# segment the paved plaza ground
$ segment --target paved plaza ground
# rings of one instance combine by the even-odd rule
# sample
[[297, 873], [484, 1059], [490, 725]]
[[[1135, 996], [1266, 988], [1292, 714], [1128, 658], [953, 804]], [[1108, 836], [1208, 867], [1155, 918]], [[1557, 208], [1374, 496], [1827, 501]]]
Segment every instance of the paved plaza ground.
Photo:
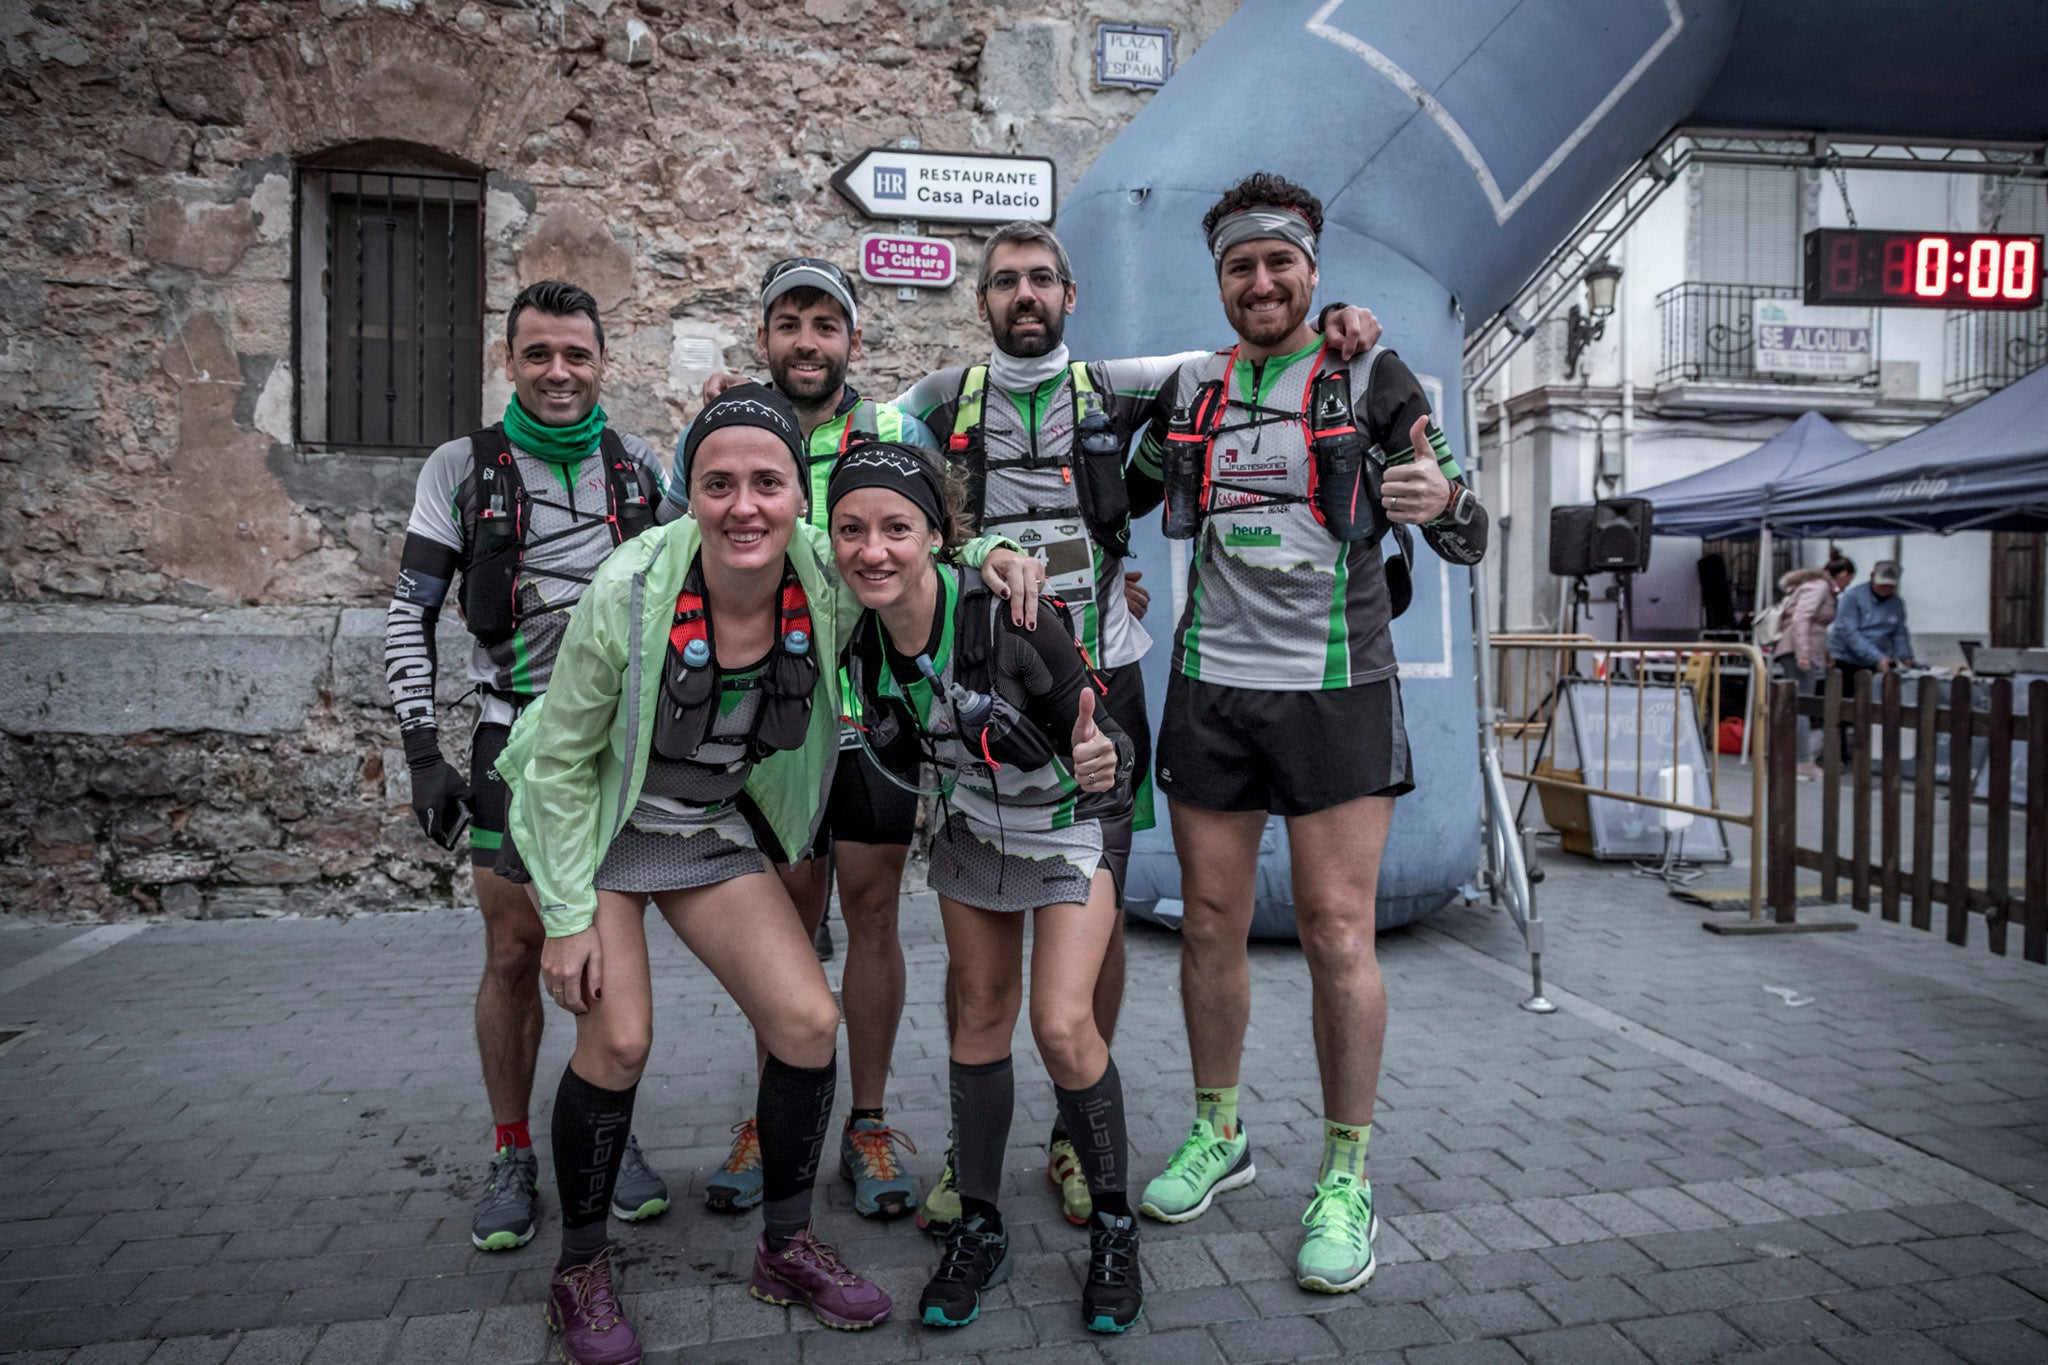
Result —
[[[1379, 1276], [1365, 1292], [1329, 1299], [1294, 1287], [1292, 1260], [1320, 1145], [1305, 969], [1291, 946], [1254, 949], [1255, 1014], [1243, 1077], [1260, 1180], [1186, 1226], [1145, 1225], [1146, 1319], [1125, 1339], [1089, 1338], [1077, 1318], [1085, 1236], [1061, 1221], [1038, 1152], [1054, 1106], [1027, 1035], [1022, 1037], [1006, 1200], [1020, 1267], [974, 1327], [941, 1336], [909, 1321], [935, 1249], [912, 1225], [862, 1222], [836, 1178], [821, 1192], [821, 1230], [897, 1299], [898, 1319], [871, 1333], [840, 1334], [746, 1296], [754, 1224], [704, 1213], [698, 1195], [752, 1097], [750, 1044], [734, 1007], [669, 935], [656, 936], [657, 1036], [635, 1128], [678, 1199], [661, 1220], [620, 1231], [621, 1284], [654, 1361], [986, 1360], [1500, 1362], [2045, 1362], [2048, 1343], [2048, 970], [1970, 948], [1857, 916], [1857, 933], [1735, 940], [1701, 933], [1702, 912], [1625, 870], [1550, 855], [1544, 897], [1553, 1016], [1521, 1012], [1527, 967], [1514, 926], [1484, 904], [1456, 905], [1381, 944], [1393, 1012], [1370, 1165], [1382, 1221]], [[513, 1254], [474, 1253], [466, 1235], [489, 1130], [469, 1022], [480, 947], [470, 914], [442, 911], [327, 919], [0, 930], [0, 1363], [536, 1362], [550, 1349], [538, 1310], [554, 1252], [552, 1178], [544, 1179], [544, 1234]], [[1172, 934], [1133, 927], [1129, 995], [1116, 1051], [1130, 1102], [1135, 1179], [1155, 1173], [1185, 1131], [1190, 1103]], [[910, 996], [891, 1089], [892, 1119], [921, 1145], [911, 1167], [934, 1175], [946, 1140], [941, 942], [932, 898], [905, 901]], [[571, 1032], [557, 1015], [547, 1033], [534, 1127], [540, 1137]]]

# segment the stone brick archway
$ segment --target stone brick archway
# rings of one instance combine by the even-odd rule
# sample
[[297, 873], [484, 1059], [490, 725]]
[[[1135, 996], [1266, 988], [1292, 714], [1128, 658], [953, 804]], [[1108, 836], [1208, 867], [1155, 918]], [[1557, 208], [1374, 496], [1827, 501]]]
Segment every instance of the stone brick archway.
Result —
[[542, 58], [524, 66], [509, 80], [503, 53], [401, 19], [376, 17], [349, 24], [324, 26], [276, 37], [252, 49], [246, 76], [244, 123], [290, 143], [267, 149], [300, 158], [327, 148], [360, 143], [399, 143], [435, 148], [478, 170], [512, 163], [526, 137], [560, 124], [584, 97], [561, 75], [556, 58]]

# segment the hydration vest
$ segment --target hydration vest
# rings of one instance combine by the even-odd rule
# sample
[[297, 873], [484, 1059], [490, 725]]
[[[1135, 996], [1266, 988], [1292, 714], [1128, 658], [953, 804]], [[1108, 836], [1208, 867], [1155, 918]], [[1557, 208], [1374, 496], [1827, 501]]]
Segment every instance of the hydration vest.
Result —
[[[1073, 487], [1082, 518], [1093, 540], [1111, 557], [1120, 559], [1129, 555], [1129, 497], [1124, 475], [1125, 439], [1115, 432], [1083, 362], [1074, 362], [1069, 367], [1074, 425], [1060, 464], [1063, 481]], [[966, 506], [977, 530], [985, 529], [987, 477], [991, 469], [1033, 467], [1026, 461], [1010, 460], [991, 465], [987, 455], [984, 427], [984, 403], [989, 367], [979, 364], [965, 370], [956, 403], [954, 428], [947, 445], [947, 458], [967, 484]], [[1070, 508], [1031, 508], [1017, 515], [1017, 519], [1071, 516]]]
[[[1385, 516], [1380, 485], [1387, 457], [1356, 428], [1348, 365], [1325, 373], [1322, 367], [1328, 344], [1317, 351], [1305, 389], [1306, 409], [1290, 413], [1230, 398], [1228, 388], [1237, 357], [1236, 346], [1227, 354], [1221, 378], [1201, 381], [1188, 405], [1175, 411], [1165, 436], [1163, 529], [1169, 539], [1193, 538], [1211, 513], [1218, 489], [1253, 495], [1252, 500], [1232, 503], [1235, 508], [1304, 503], [1319, 526], [1341, 542], [1379, 541], [1392, 530], [1400, 555], [1385, 561], [1391, 616], [1400, 617], [1412, 600], [1413, 539], [1408, 527]], [[1308, 455], [1305, 494], [1251, 488], [1218, 479], [1213, 472], [1213, 445], [1218, 434], [1277, 422], [1299, 423]], [[1233, 404], [1253, 415], [1253, 420], [1227, 426], [1223, 418]], [[1367, 392], [1381, 356], [1388, 353], [1376, 348], [1367, 361]]]
[[[693, 564], [677, 599], [665, 658], [653, 739], [654, 751], [665, 760], [688, 761], [703, 744], [718, 710], [722, 678], [705, 601], [701, 565]], [[806, 740], [819, 666], [812, 643], [814, 636], [807, 597], [792, 567], [786, 569], [779, 595], [776, 643], [765, 666], [751, 682], [764, 694], [744, 743], [747, 761], [757, 763], [771, 752], [800, 749]]]
[[[963, 574], [953, 616], [952, 679], [959, 687], [993, 702], [975, 724], [963, 715], [958, 741], [994, 769], [1010, 763], [1024, 769], [1036, 769], [1059, 757], [1057, 749], [1023, 711], [1028, 698], [1022, 682], [998, 668], [1000, 616], [1009, 604]], [[848, 643], [848, 722], [866, 730], [870, 747], [881, 751], [901, 744], [906, 734], [916, 741], [922, 760], [937, 763], [935, 744], [900, 702], [881, 697], [879, 682], [888, 667], [877, 616], [871, 611], [863, 613]], [[1041, 598], [1041, 610], [1050, 609], [1059, 619], [1069, 641], [1074, 635], [1070, 611], [1059, 598]], [[958, 714], [961, 708], [950, 697], [946, 703]]]
[[[583, 532], [584, 526], [573, 526], [540, 541], [528, 541], [529, 495], [501, 424], [471, 434], [473, 506], [462, 519], [466, 542], [460, 602], [469, 632], [487, 646], [509, 640], [519, 626], [518, 595], [520, 567], [527, 550], [550, 539]], [[638, 467], [619, 436], [607, 426], [600, 434], [598, 455], [605, 463], [607, 498], [606, 521], [616, 546], [654, 526], [654, 510], [640, 481]]]

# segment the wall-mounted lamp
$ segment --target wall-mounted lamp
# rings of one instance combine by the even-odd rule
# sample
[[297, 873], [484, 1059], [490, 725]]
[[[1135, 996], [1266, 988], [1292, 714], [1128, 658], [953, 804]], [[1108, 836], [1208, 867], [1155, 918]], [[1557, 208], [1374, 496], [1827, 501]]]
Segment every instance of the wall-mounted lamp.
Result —
[[1585, 278], [1587, 310], [1584, 314], [1575, 303], [1567, 314], [1566, 378], [1575, 377], [1585, 349], [1604, 334], [1605, 321], [1614, 311], [1617, 286], [1623, 272], [1621, 267], [1604, 258], [1586, 270]]

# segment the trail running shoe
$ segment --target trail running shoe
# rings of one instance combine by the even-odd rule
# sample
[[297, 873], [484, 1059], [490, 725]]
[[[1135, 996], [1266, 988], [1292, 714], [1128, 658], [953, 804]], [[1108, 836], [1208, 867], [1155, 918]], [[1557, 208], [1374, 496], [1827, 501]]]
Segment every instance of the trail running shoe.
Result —
[[1009, 1279], [1012, 1266], [1007, 1232], [990, 1232], [983, 1217], [978, 1214], [971, 1218], [955, 1220], [946, 1233], [939, 1267], [920, 1297], [920, 1318], [924, 1325], [938, 1327], [964, 1327], [978, 1318], [981, 1294]]
[[928, 1192], [917, 1213], [916, 1222], [919, 1229], [940, 1237], [944, 1236], [960, 1217], [962, 1208], [955, 1176], [953, 1149], [949, 1146], [939, 1179]]
[[1048, 1148], [1047, 1176], [1050, 1182], [1060, 1190], [1064, 1218], [1075, 1226], [1086, 1226], [1093, 1212], [1092, 1199], [1078, 1161], [1078, 1155], [1070, 1139], [1062, 1137], [1052, 1141]]
[[544, 1318], [549, 1329], [559, 1334], [560, 1358], [572, 1365], [640, 1365], [643, 1356], [635, 1329], [625, 1320], [612, 1280], [608, 1250], [592, 1262], [555, 1271], [544, 1308]]
[[917, 1208], [916, 1182], [901, 1168], [892, 1144], [900, 1144], [915, 1155], [916, 1147], [904, 1134], [873, 1118], [858, 1118], [851, 1129], [842, 1130], [840, 1174], [854, 1185], [856, 1211], [864, 1217], [887, 1220], [903, 1217]]
[[1243, 1187], [1255, 1181], [1257, 1172], [1250, 1155], [1247, 1131], [1241, 1126], [1235, 1139], [1219, 1138], [1206, 1120], [1195, 1120], [1189, 1136], [1169, 1160], [1166, 1170], [1147, 1184], [1139, 1209], [1146, 1215], [1170, 1223], [1188, 1222], [1206, 1212], [1216, 1194]]
[[1371, 1243], [1377, 1232], [1377, 1217], [1373, 1211], [1370, 1183], [1347, 1172], [1331, 1172], [1318, 1180], [1315, 1197], [1301, 1221], [1309, 1230], [1297, 1258], [1297, 1283], [1305, 1289], [1332, 1294], [1350, 1292], [1368, 1284], [1377, 1269]]
[[472, 1236], [473, 1246], [484, 1251], [505, 1251], [525, 1246], [535, 1235], [534, 1208], [537, 1195], [538, 1159], [533, 1149], [500, 1148], [490, 1166], [483, 1194], [473, 1219]]
[[627, 1222], [646, 1220], [664, 1212], [669, 1208], [668, 1191], [663, 1179], [649, 1167], [634, 1137], [629, 1136], [621, 1161], [611, 1205], [612, 1215]]
[[1082, 1298], [1082, 1321], [1089, 1331], [1100, 1333], [1123, 1333], [1142, 1316], [1142, 1281], [1138, 1255], [1139, 1233], [1135, 1217], [1104, 1214], [1090, 1216], [1090, 1260]]
[[876, 1326], [888, 1318], [893, 1305], [885, 1291], [848, 1268], [833, 1248], [819, 1240], [808, 1227], [779, 1252], [770, 1252], [764, 1233], [757, 1241], [750, 1293], [755, 1298], [774, 1305], [793, 1305], [808, 1308], [824, 1326], [844, 1330], [858, 1330]]
[[707, 1208], [719, 1212], [734, 1213], [758, 1206], [763, 1198], [763, 1181], [757, 1119], [750, 1117], [733, 1127], [735, 1138], [727, 1159], [720, 1171], [712, 1176], [706, 1185], [705, 1200]]

